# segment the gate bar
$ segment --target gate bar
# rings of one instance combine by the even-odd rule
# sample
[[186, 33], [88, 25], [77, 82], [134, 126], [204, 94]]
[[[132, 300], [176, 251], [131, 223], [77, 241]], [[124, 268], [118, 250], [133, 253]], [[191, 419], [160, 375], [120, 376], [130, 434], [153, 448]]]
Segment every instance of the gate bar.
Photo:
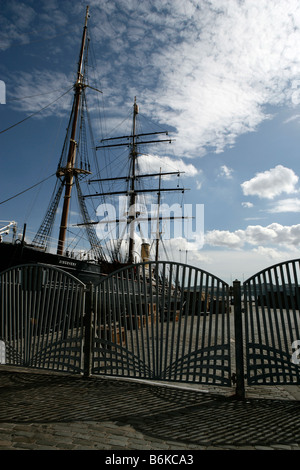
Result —
[[236, 280], [233, 283], [234, 310], [234, 324], [235, 344], [236, 366], [236, 390], [235, 397], [238, 399], [245, 399], [244, 369], [243, 350], [243, 337], [242, 320], [241, 297], [241, 285], [240, 281]]
[[85, 307], [84, 324], [84, 340], [83, 351], [84, 355], [83, 374], [85, 378], [90, 377], [91, 373], [91, 368], [92, 358], [91, 360], [92, 352], [92, 346], [93, 336], [92, 332], [93, 318], [93, 309], [92, 298], [93, 286], [90, 282], [86, 289]]

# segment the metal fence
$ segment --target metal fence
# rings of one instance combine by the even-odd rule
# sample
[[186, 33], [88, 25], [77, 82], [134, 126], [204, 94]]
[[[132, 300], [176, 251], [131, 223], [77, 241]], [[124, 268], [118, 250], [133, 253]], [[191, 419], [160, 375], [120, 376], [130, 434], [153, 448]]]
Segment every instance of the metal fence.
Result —
[[218, 384], [226, 386], [231, 385], [231, 368], [229, 310], [229, 286], [217, 278], [199, 269], [177, 263], [161, 262], [150, 262], [122, 269], [102, 281], [95, 287], [92, 373], [169, 381]]
[[64, 271], [47, 265], [23, 265], [0, 273], [0, 363], [91, 375], [101, 375], [228, 386], [236, 385], [236, 395], [244, 397], [246, 379], [248, 385], [300, 384], [300, 260], [292, 260], [267, 268], [244, 282], [235, 281], [232, 287], [211, 274], [195, 267], [169, 262], [148, 262], [124, 268], [102, 279], [99, 284], [86, 285]]
[[300, 260], [294, 260], [278, 264], [264, 270], [249, 279], [243, 284], [244, 292], [244, 321], [246, 364], [246, 376], [248, 385], [269, 384], [291, 384], [300, 383], [300, 375], [299, 358], [297, 352], [300, 336], [300, 316], [299, 312], [300, 302]]
[[5, 344], [6, 364], [63, 371], [81, 372], [82, 368], [83, 315], [85, 300], [85, 292], [84, 285], [77, 279], [61, 270], [39, 265], [24, 265], [6, 271], [0, 274], [1, 315], [0, 320], [0, 338]]

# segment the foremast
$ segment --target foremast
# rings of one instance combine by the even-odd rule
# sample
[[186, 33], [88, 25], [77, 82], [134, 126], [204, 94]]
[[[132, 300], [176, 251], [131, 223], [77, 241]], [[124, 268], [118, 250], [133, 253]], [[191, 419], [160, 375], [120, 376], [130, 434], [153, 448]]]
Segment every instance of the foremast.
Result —
[[[88, 85], [86, 82], [85, 71], [85, 63], [87, 56], [85, 52], [88, 46], [87, 37], [87, 25], [89, 14], [89, 7], [87, 7], [81, 43], [77, 73], [74, 89], [73, 104], [65, 139], [60, 160], [56, 171], [57, 181], [49, 205], [44, 218], [33, 240], [32, 245], [43, 250], [48, 250], [51, 242], [51, 236], [57, 211], [62, 195], [64, 195], [63, 205], [59, 231], [59, 238], [56, 244], [56, 251], [58, 255], [64, 255], [66, 251], [66, 239], [68, 220], [70, 209], [70, 204], [71, 194], [76, 188], [78, 198], [79, 208], [86, 230], [87, 238], [91, 247], [90, 251], [94, 259], [100, 261], [105, 260], [105, 256], [94, 228], [90, 226], [89, 221], [90, 219], [81, 190], [79, 182], [79, 176], [90, 174], [90, 166], [86, 152], [87, 148], [83, 148], [86, 134], [85, 129], [85, 116], [88, 112], [85, 91], [86, 87], [91, 88], [96, 91], [101, 93], [101, 91]], [[77, 160], [80, 151], [80, 164]], [[91, 147], [94, 148], [94, 142]]]
[[76, 139], [76, 135], [80, 103], [83, 87], [84, 89], [83, 65], [84, 53], [87, 35], [87, 26], [89, 10], [89, 7], [87, 6], [79, 58], [77, 74], [77, 79], [74, 85], [73, 117], [72, 127], [67, 162], [66, 166], [58, 168], [57, 173], [57, 177], [64, 178], [64, 182], [65, 190], [59, 234], [57, 249], [57, 254], [62, 255], [64, 251], [67, 229], [71, 195], [75, 176], [81, 173], [89, 173], [85, 170], [75, 167], [77, 146]]

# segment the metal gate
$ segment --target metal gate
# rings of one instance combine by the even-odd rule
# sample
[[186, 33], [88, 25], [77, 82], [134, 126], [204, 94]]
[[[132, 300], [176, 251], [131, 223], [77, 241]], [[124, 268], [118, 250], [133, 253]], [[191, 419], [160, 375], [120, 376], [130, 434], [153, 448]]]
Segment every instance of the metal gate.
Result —
[[0, 325], [0, 337], [2, 348], [2, 356], [5, 345], [5, 364], [70, 372], [81, 372], [83, 368], [83, 358], [82, 354], [83, 340], [83, 316], [85, 300], [85, 293], [84, 284], [72, 276], [59, 269], [43, 265], [23, 265], [0, 273], [0, 294], [1, 298]]
[[148, 262], [122, 269], [110, 275], [94, 287], [93, 302], [94, 317], [92, 335], [92, 361], [91, 370], [92, 374], [100, 374], [168, 381], [213, 384], [231, 386], [230, 315], [229, 286], [219, 279], [206, 272], [191, 266], [167, 262]]
[[300, 361], [299, 357], [300, 347], [300, 260], [293, 260], [269, 267], [250, 278], [243, 284], [244, 292], [244, 321], [246, 360], [246, 377], [249, 385], [260, 384], [300, 384]]

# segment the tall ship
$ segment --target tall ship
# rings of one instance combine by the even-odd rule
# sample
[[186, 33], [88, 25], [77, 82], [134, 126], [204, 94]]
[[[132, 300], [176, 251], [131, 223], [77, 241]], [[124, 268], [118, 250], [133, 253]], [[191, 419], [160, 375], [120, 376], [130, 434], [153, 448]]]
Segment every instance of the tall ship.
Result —
[[[87, 88], [96, 93], [103, 93], [98, 89], [89, 85], [87, 74], [88, 68], [87, 64], [89, 43], [88, 32], [89, 6], [87, 7], [82, 36], [76, 78], [73, 87], [73, 100], [66, 134], [56, 172], [56, 183], [42, 222], [34, 236], [29, 241], [27, 223], [22, 227], [21, 234], [17, 234], [17, 224], [12, 220], [0, 227], [0, 272], [12, 267], [24, 264], [39, 263], [58, 267], [72, 274], [84, 282], [97, 282], [102, 277], [124, 266], [143, 261], [158, 260], [161, 237], [161, 222], [163, 218], [160, 212], [161, 196], [164, 191], [173, 192], [183, 192], [186, 190], [178, 184], [166, 188], [161, 185], [164, 177], [175, 180], [180, 175], [179, 171], [142, 172], [141, 160], [145, 155], [145, 148], [152, 144], [166, 144], [172, 142], [167, 131], [161, 130], [141, 132], [138, 125], [139, 108], [135, 97], [131, 117], [131, 131], [128, 135], [105, 137], [91, 149], [95, 152], [94, 167], [88, 155], [86, 138], [89, 121], [87, 98]], [[109, 149], [119, 149], [127, 151], [121, 154], [123, 159], [124, 175], [116, 176], [116, 171], [109, 177], [103, 177], [100, 171], [98, 162]], [[78, 241], [70, 243], [69, 239], [71, 203], [72, 198], [76, 199], [81, 221], [71, 225], [71, 232], [84, 232], [84, 248], [79, 248]], [[55, 221], [60, 216], [58, 235], [54, 244], [53, 232]], [[94, 214], [93, 218], [87, 203], [93, 199]], [[146, 209], [150, 201], [155, 209], [155, 214]], [[114, 164], [120, 168], [120, 159]], [[148, 229], [142, 231], [151, 224], [150, 233]], [[90, 188], [87, 193], [83, 188]]]

